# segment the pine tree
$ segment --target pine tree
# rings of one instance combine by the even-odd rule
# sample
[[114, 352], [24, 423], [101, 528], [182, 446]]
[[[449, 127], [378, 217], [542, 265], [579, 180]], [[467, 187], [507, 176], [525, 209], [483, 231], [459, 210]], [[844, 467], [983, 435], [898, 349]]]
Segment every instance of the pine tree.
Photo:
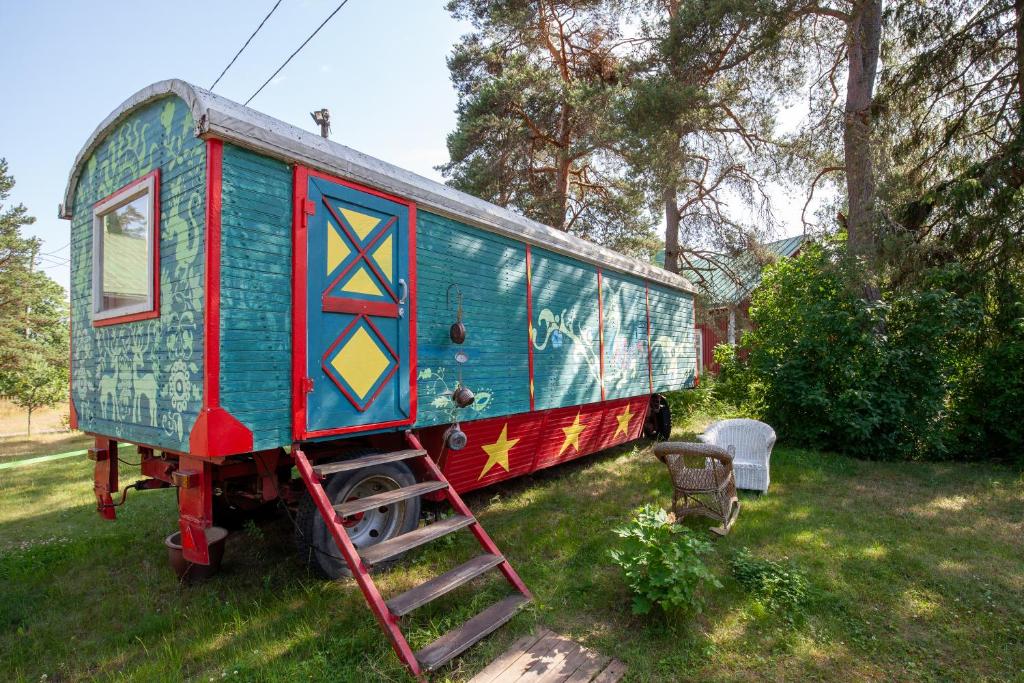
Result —
[[600, 0], [452, 0], [447, 7], [455, 17], [470, 21], [475, 29], [456, 46], [448, 64], [459, 98], [457, 128], [447, 137], [451, 161], [441, 169], [451, 185], [483, 199], [518, 210], [530, 218], [595, 241], [630, 251], [651, 237], [650, 222], [644, 218], [642, 194], [623, 172], [623, 164], [615, 153], [616, 140], [608, 120], [620, 88], [621, 50], [630, 43], [618, 32], [621, 17], [617, 3]]
[[[774, 115], [778, 103], [794, 82], [779, 51], [781, 30], [785, 27], [786, 13], [769, 0], [661, 0], [639, 4], [643, 14], [640, 46], [630, 63], [630, 80], [620, 119], [632, 166], [645, 183], [652, 198], [663, 206], [666, 226], [665, 268], [678, 273], [682, 265], [699, 279], [707, 260], [725, 268], [724, 255], [754, 247], [771, 223], [770, 209], [764, 187], [767, 178], [779, 170], [772, 167], [772, 156], [782, 156], [774, 137]], [[753, 224], [738, 221], [737, 201], [760, 213], [761, 220]]]
[[42, 272], [34, 268], [34, 260], [40, 245], [37, 239], [23, 236], [22, 228], [35, 222], [23, 205], [9, 206], [5, 204], [14, 185], [14, 178], [9, 174], [6, 160], [0, 158], [0, 393], [29, 411], [29, 429], [31, 424], [31, 414], [35, 409], [56, 403], [68, 394], [68, 306], [63, 288]]

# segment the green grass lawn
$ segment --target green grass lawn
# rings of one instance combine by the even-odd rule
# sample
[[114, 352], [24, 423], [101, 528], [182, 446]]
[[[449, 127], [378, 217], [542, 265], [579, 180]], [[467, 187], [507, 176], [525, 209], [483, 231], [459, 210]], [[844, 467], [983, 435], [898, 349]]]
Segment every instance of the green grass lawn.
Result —
[[[668, 506], [671, 491], [663, 468], [640, 443], [467, 496], [467, 501], [536, 595], [534, 605], [435, 679], [466, 680], [519, 636], [540, 624], [626, 662], [630, 681], [721, 680], [1024, 680], [1024, 481], [1019, 474], [992, 466], [864, 462], [803, 450], [776, 448], [770, 496], [743, 496], [743, 510], [731, 535], [717, 542], [711, 562], [725, 587], [710, 594], [703, 614], [633, 616], [630, 596], [606, 553], [615, 541], [610, 529], [627, 521], [632, 508], [653, 500]], [[288, 519], [253, 525], [229, 538], [222, 574], [202, 586], [180, 587], [168, 568], [162, 538], [175, 529], [174, 491], [134, 492], [115, 523], [101, 521], [93, 510], [89, 462], [75, 458], [0, 472], [0, 680], [349, 681], [407, 680], [353, 582], [325, 583], [309, 575], [294, 556]], [[789, 558], [806, 572], [813, 589], [806, 616], [791, 625], [747, 596], [728, 575], [728, 557], [741, 546], [766, 559]], [[408, 632], [419, 647], [505, 593], [504, 583], [494, 578], [418, 611]], [[431, 547], [380, 579], [386, 595], [403, 590], [467, 557], [475, 547], [465, 532]], [[138, 470], [125, 466], [122, 481], [134, 481]]]

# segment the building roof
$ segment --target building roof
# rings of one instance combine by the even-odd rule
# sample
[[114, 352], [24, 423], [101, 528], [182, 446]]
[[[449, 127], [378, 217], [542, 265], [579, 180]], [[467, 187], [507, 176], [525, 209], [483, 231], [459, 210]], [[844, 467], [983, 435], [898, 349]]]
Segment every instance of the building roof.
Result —
[[141, 90], [126, 100], [100, 123], [78, 155], [72, 168], [59, 214], [63, 218], [70, 218], [77, 184], [88, 159], [110, 130], [141, 106], [170, 95], [176, 95], [189, 106], [196, 125], [196, 136], [220, 139], [290, 163], [298, 163], [412, 200], [419, 206], [477, 226], [481, 228], [576, 258], [606, 268], [637, 276], [671, 288], [693, 293], [697, 290], [687, 279], [658, 267], [591, 243], [445, 185], [410, 172], [274, 118], [182, 80], [174, 79], [159, 82]]
[[[717, 257], [714, 261], [698, 257], [690, 257], [691, 266], [683, 266], [680, 272], [698, 285], [699, 289], [706, 298], [708, 306], [713, 307], [739, 303], [750, 296], [754, 289], [760, 284], [764, 264], [752, 252], [745, 252], [735, 257]], [[775, 257], [791, 257], [798, 251], [808, 237], [804, 235], [796, 235], [762, 245], [766, 252]], [[664, 252], [660, 251], [657, 257], [658, 262], [664, 263]]]

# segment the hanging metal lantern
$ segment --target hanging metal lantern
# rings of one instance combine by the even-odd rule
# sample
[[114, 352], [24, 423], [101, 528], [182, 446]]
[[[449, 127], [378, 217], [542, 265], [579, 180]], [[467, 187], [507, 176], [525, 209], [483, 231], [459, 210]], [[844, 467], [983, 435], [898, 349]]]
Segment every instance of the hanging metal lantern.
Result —
[[457, 321], [450, 326], [450, 337], [452, 341], [457, 344], [462, 344], [465, 342], [467, 334], [466, 328], [463, 322]]
[[452, 393], [452, 400], [455, 405], [460, 408], [466, 408], [474, 402], [475, 397], [472, 391], [468, 387], [460, 386]]
[[445, 433], [444, 437], [445, 443], [450, 450], [457, 451], [462, 450], [468, 444], [468, 437], [461, 429], [458, 423], [454, 423]]
[[465, 325], [462, 321], [463, 316], [462, 299], [462, 293], [460, 288], [455, 284], [451, 284], [446, 293], [446, 303], [450, 306], [449, 296], [452, 288], [456, 290], [457, 307], [456, 316], [456, 322], [451, 325], [450, 330], [450, 338], [454, 344], [463, 344], [467, 336], [467, 330]]

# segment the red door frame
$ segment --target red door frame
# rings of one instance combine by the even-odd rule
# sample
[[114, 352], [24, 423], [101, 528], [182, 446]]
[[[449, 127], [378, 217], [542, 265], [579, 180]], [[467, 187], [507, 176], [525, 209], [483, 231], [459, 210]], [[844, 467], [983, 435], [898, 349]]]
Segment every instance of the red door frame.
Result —
[[[391, 195], [372, 188], [303, 166], [296, 165], [293, 175], [293, 185], [292, 358], [292, 425], [294, 439], [298, 441], [314, 438], [340, 435], [395, 427], [410, 426], [416, 421], [417, 407], [416, 267], [416, 206], [414, 202]], [[409, 362], [410, 412], [409, 418], [374, 424], [348, 426], [312, 431], [306, 429], [307, 394], [312, 389], [312, 379], [306, 376], [307, 364], [307, 329], [308, 273], [307, 232], [309, 215], [315, 215], [316, 205], [308, 199], [309, 178], [318, 178], [406, 206], [409, 212], [408, 241], [409, 262], [408, 269]]]

